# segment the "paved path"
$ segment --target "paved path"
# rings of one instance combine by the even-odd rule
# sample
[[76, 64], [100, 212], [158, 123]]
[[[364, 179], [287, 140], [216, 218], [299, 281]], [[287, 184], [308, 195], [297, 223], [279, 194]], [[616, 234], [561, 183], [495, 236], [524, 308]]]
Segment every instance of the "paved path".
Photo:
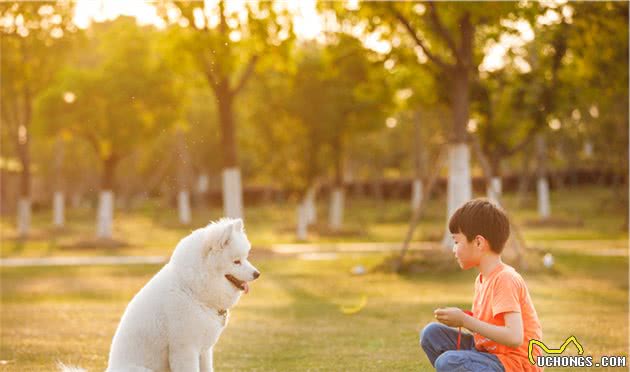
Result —
[[96, 265], [116, 265], [139, 264], [156, 264], [165, 263], [169, 257], [155, 256], [95, 256], [73, 257], [70, 256], [66, 257], [52, 257], [30, 258], [10, 258], [0, 259], [0, 267], [12, 267], [35, 266], [73, 266]]
[[[322, 260], [335, 259], [340, 254], [367, 254], [372, 253], [395, 252], [401, 249], [401, 242], [386, 242], [384, 243], [333, 243], [311, 244], [280, 244], [274, 245], [270, 248], [271, 254], [282, 257], [294, 256], [299, 259], [310, 260]], [[16, 258], [8, 258], [0, 259], [0, 267], [50, 266], [74, 266], [97, 265], [119, 265], [142, 264], [162, 264], [168, 261], [169, 256], [84, 256], [78, 257], [62, 256], [60, 257]], [[591, 249], [583, 251], [583, 255], [594, 256], [611, 256], [628, 257], [628, 248], [612, 248], [610, 249]], [[428, 250], [437, 247], [435, 242], [413, 242], [408, 249], [415, 251]], [[592, 246], [603, 246], [605, 241], [594, 241]], [[557, 249], [562, 252], [565, 249]]]

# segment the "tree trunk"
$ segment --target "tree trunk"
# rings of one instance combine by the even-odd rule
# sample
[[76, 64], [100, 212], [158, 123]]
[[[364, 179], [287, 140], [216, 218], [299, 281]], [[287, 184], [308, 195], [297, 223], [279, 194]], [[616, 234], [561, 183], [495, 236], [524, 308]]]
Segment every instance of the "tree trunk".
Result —
[[19, 238], [27, 238], [30, 231], [31, 215], [31, 203], [30, 198], [22, 196], [18, 199], [17, 218], [17, 230]]
[[304, 206], [306, 209], [305, 214], [306, 212], [306, 222], [308, 226], [317, 222], [316, 196], [319, 188], [319, 184], [315, 181], [308, 189], [305, 196], [304, 201]]
[[224, 168], [222, 175], [223, 183], [223, 208], [226, 217], [237, 218], [243, 218], [242, 195], [241, 176], [240, 169], [237, 167]]
[[113, 212], [114, 200], [114, 195], [112, 190], [101, 190], [99, 197], [98, 213], [97, 232], [97, 237], [99, 238], [112, 239]]
[[416, 116], [414, 122], [414, 147], [413, 151], [414, 157], [414, 179], [412, 185], [411, 210], [415, 210], [419, 208], [422, 202], [423, 188], [423, 184], [422, 180], [423, 176], [423, 159], [422, 161], [423, 149], [421, 135], [421, 129], [420, 114], [416, 112]]
[[55, 154], [54, 181], [53, 208], [53, 226], [57, 228], [63, 228], [65, 220], [64, 215], [64, 192], [62, 172], [62, 166], [64, 158], [64, 144], [62, 138], [57, 138], [55, 146]]
[[472, 198], [472, 187], [470, 167], [470, 152], [468, 144], [466, 143], [469, 108], [469, 91], [468, 71], [462, 68], [455, 69], [452, 109], [454, 121], [453, 126], [453, 141], [449, 148], [449, 159], [447, 195], [447, 217], [445, 234], [442, 243], [445, 248], [449, 249], [453, 244], [450, 231], [448, 229], [448, 220], [457, 209]]
[[487, 188], [487, 198], [492, 202], [497, 205], [501, 206], [502, 187], [502, 183], [500, 167], [501, 161], [499, 155], [495, 154], [490, 158], [491, 173]]
[[517, 201], [516, 203], [519, 208], [523, 208], [524, 207], [529, 187], [530, 179], [530, 172], [529, 168], [530, 158], [531, 151], [527, 147], [523, 154], [521, 174], [519, 178], [519, 182], [517, 196]]
[[447, 194], [447, 218], [445, 235], [442, 244], [449, 249], [452, 245], [451, 233], [448, 229], [448, 220], [457, 209], [471, 199], [472, 195], [472, 188], [470, 172], [470, 152], [467, 143], [449, 144], [449, 160]]
[[470, 64], [472, 63], [472, 47], [474, 31], [468, 17], [464, 17], [460, 26], [462, 42], [462, 53], [461, 60], [454, 67], [452, 71], [453, 87], [452, 94], [453, 130], [452, 142], [449, 148], [449, 171], [447, 193], [448, 193], [446, 229], [442, 244], [448, 250], [453, 244], [450, 231], [448, 229], [448, 221], [456, 209], [472, 198], [472, 186], [470, 166], [470, 153], [467, 141], [467, 128], [469, 117], [469, 90], [470, 86], [469, 75]]
[[[419, 204], [419, 207], [413, 210], [411, 219], [401, 251], [395, 265], [395, 269], [398, 273], [402, 267], [404, 259], [409, 247], [409, 244], [413, 236], [416, 227], [420, 219], [422, 213], [426, 206], [426, 202]], [[428, 180], [428, 184], [423, 196], [422, 201], [428, 200], [442, 167], [445, 151], [442, 147], [434, 164], [434, 169]]]
[[187, 225], [191, 223], [191, 211], [189, 187], [190, 181], [190, 157], [186, 147], [184, 135], [182, 129], [177, 129], [177, 147], [180, 162], [178, 166], [178, 186], [179, 190], [178, 197], [178, 211], [180, 224]]
[[487, 193], [488, 200], [495, 204], [501, 206], [502, 185], [502, 181], [500, 176], [496, 176], [492, 178], [488, 186]]
[[111, 239], [112, 237], [113, 214], [114, 210], [114, 198], [115, 170], [117, 163], [117, 158], [113, 155], [103, 161], [103, 166], [104, 166], [100, 192], [97, 216], [97, 237], [102, 238]]
[[224, 216], [234, 218], [243, 218], [241, 175], [238, 165], [235, 136], [235, 129], [233, 119], [233, 105], [232, 97], [228, 89], [227, 82], [225, 78], [217, 90], [217, 94], [219, 106], [219, 114], [221, 129], [221, 138], [224, 160], [224, 167], [222, 175], [223, 181], [223, 198]]
[[483, 170], [484, 177], [486, 184], [486, 197], [495, 204], [500, 205], [501, 188], [500, 167], [500, 155], [496, 152], [486, 156], [481, 147], [478, 137], [473, 136], [473, 149]]
[[342, 139], [338, 136], [335, 141], [334, 145], [335, 161], [335, 174], [334, 185], [331, 194], [331, 201], [329, 213], [329, 226], [334, 231], [341, 229], [343, 222], [344, 203], [343, 174], [343, 156]]
[[306, 241], [307, 239], [308, 214], [307, 206], [303, 203], [298, 204], [296, 213], [297, 215], [296, 234], [298, 241]]
[[[32, 99], [31, 88], [27, 81], [15, 98], [17, 117], [15, 122], [18, 126], [17, 139], [17, 151], [22, 167], [22, 171], [20, 175], [20, 192], [18, 201], [17, 230], [19, 238], [25, 238], [30, 234], [31, 220], [31, 171], [30, 142], [30, 128], [32, 112]], [[26, 44], [26, 38], [20, 38], [20, 49], [24, 66], [29, 66], [29, 50]], [[22, 104], [19, 103], [21, 97]]]
[[317, 218], [316, 205], [316, 196], [320, 187], [320, 180], [310, 175], [308, 179], [314, 179], [304, 194], [301, 203], [298, 204], [296, 212], [296, 231], [297, 239], [301, 241], [307, 240], [308, 230], [308, 226], [316, 222]]
[[30, 234], [31, 220], [31, 176], [30, 167], [31, 163], [29, 147], [29, 139], [28, 126], [24, 124], [19, 126], [18, 135], [18, 141], [17, 145], [19, 158], [22, 166], [22, 170], [20, 176], [20, 194], [18, 202], [17, 219], [17, 230], [19, 238], [25, 238]]
[[413, 180], [412, 187], [411, 209], [412, 211], [419, 208], [422, 202], [423, 192], [423, 183], [421, 179], [417, 178]]
[[546, 163], [547, 158], [545, 138], [543, 134], [539, 134], [536, 139], [536, 147], [538, 164], [537, 173], [538, 179], [537, 184], [538, 206], [538, 211], [540, 219], [548, 219], [551, 215], [551, 211], [549, 191], [549, 186], [547, 174]]
[[53, 223], [54, 227], [59, 228], [63, 228], [65, 220], [64, 215], [64, 211], [65, 199], [63, 191], [55, 191], [53, 197]]
[[182, 225], [187, 225], [191, 223], [191, 212], [190, 195], [188, 189], [180, 189], [178, 196], [178, 210], [179, 220]]
[[332, 190], [331, 197], [331, 201], [329, 217], [329, 223], [331, 230], [336, 231], [340, 230], [342, 226], [343, 222], [344, 204], [344, 192], [343, 187], [337, 186]]

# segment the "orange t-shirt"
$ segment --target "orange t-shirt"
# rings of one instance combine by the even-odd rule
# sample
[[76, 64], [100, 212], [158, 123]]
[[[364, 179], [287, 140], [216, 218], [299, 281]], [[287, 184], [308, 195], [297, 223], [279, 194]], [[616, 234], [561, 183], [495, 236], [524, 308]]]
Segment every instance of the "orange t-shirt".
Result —
[[[528, 345], [530, 339], [542, 340], [542, 329], [526, 285], [522, 277], [511, 266], [501, 263], [485, 278], [480, 273], [475, 282], [475, 291], [472, 310], [474, 317], [484, 322], [499, 326], [505, 326], [504, 313], [509, 312], [517, 312], [522, 314], [524, 333], [523, 343], [519, 347], [513, 348], [492, 341], [477, 333], [474, 333], [475, 346], [477, 350], [494, 354], [498, 357], [507, 372], [516, 371], [540, 372], [542, 368], [532, 365], [528, 358]], [[539, 348], [534, 348], [534, 360], [540, 353]]]

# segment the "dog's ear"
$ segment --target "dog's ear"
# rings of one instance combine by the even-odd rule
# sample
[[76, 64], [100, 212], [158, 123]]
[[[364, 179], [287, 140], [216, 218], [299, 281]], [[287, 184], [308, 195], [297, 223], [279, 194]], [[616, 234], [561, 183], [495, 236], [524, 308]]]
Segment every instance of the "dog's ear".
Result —
[[226, 246], [230, 243], [231, 236], [233, 231], [233, 224], [226, 224], [226, 225], [222, 227], [221, 232], [220, 230], [219, 242], [218, 247], [222, 248]]
[[238, 218], [236, 219], [235, 219], [232, 226], [233, 226], [233, 231], [236, 232], [242, 232], [244, 231], [244, 227], [242, 219]]

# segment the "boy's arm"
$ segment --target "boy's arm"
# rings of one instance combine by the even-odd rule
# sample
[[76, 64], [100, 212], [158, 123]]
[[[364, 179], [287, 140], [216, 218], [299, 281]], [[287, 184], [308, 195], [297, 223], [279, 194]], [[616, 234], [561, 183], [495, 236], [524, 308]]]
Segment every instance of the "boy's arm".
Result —
[[482, 321], [464, 313], [461, 309], [454, 308], [435, 309], [435, 316], [437, 320], [449, 326], [458, 327], [462, 326], [470, 330], [496, 342], [511, 347], [517, 347], [522, 344], [524, 335], [522, 317], [520, 312], [508, 312], [504, 313], [505, 326], [496, 326]]
[[465, 314], [463, 325], [466, 328], [496, 342], [513, 348], [520, 346], [523, 342], [524, 333], [521, 313], [517, 312], [508, 312], [504, 314], [505, 326], [498, 326], [490, 324]]

